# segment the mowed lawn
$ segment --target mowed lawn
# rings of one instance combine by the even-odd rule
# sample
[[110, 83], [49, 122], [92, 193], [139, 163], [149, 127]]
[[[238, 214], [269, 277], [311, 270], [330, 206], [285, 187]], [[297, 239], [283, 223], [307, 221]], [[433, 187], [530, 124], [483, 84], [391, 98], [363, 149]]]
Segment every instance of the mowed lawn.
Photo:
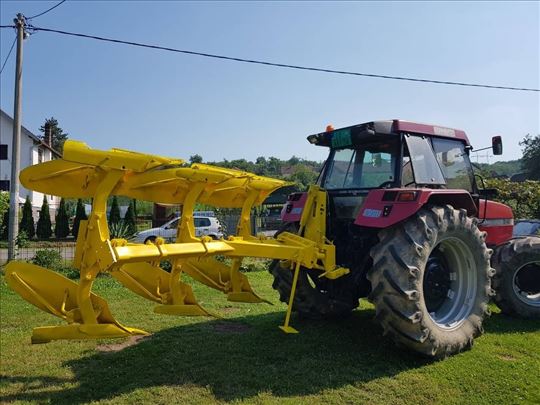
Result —
[[297, 335], [285, 335], [277, 328], [283, 321], [285, 306], [277, 301], [277, 295], [271, 288], [271, 276], [263, 271], [248, 274], [255, 290], [275, 304], [231, 304], [219, 293], [202, 286], [195, 286], [195, 293], [205, 307], [222, 315], [223, 319], [174, 317], [152, 313], [153, 303], [138, 297], [108, 277], [98, 278], [94, 291], [107, 299], [116, 318], [125, 325], [143, 328], [153, 334], [135, 343], [126, 339], [102, 341], [63, 341], [37, 345], [29, 344], [32, 327], [61, 323], [55, 317], [41, 312], [25, 302], [9, 289], [1, 275], [1, 369], [0, 402], [79, 403], [246, 403], [332, 404], [338, 403], [401, 404], [505, 404], [540, 403], [540, 322], [515, 320], [502, 315], [494, 307], [492, 316], [485, 324], [486, 333], [476, 341], [472, 350], [441, 361], [428, 361], [394, 346], [392, 342], [381, 336], [381, 329], [372, 321], [373, 309], [365, 300], [349, 319], [337, 322], [302, 321], [293, 316], [293, 325], [302, 332]]

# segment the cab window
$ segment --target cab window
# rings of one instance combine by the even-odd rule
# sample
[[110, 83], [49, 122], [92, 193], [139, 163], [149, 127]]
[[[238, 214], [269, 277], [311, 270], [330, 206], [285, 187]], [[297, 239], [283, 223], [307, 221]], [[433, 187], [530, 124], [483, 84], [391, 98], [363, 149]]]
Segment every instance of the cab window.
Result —
[[447, 183], [447, 188], [454, 189], [463, 189], [473, 193], [474, 177], [468, 155], [465, 150], [465, 146], [463, 142], [455, 140], [433, 138], [432, 142], [436, 157]]

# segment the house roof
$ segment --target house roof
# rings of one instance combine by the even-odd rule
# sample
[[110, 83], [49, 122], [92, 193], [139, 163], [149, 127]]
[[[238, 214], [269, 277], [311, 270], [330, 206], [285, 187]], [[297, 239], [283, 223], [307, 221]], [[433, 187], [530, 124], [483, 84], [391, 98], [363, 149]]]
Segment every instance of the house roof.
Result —
[[[49, 149], [52, 153], [58, 157], [61, 157], [61, 153], [52, 148], [51, 146], [46, 143], [40, 138], [34, 134], [21, 124], [21, 133], [29, 137], [30, 138], [37, 144], [44, 147], [44, 148]], [[0, 114], [1, 112], [2, 117], [10, 121], [13, 121], [13, 118], [8, 114], [4, 111], [0, 109]]]

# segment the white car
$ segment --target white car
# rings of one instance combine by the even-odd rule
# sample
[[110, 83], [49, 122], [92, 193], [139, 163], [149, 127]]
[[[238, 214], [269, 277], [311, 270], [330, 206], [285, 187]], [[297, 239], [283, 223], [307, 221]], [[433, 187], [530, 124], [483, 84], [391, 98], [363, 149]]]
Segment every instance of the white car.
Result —
[[[164, 239], [168, 242], [174, 242], [176, 238], [178, 223], [180, 216], [170, 221], [159, 227], [139, 232], [132, 240], [134, 243], [145, 243], [148, 241], [154, 241], [158, 236]], [[223, 237], [222, 227], [216, 217], [207, 216], [195, 216], [194, 218], [195, 232], [197, 237], [205, 236], [209, 236], [215, 239], [219, 239]]]

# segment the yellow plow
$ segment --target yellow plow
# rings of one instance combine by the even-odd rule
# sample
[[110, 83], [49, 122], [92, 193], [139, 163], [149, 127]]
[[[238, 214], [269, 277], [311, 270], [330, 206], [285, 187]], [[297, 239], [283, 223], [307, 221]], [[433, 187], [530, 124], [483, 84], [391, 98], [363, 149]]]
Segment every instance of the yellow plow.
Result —
[[[348, 269], [336, 267], [334, 246], [325, 239], [326, 193], [314, 185], [309, 191], [298, 234], [283, 232], [275, 239], [253, 236], [250, 230], [250, 215], [253, 207], [261, 204], [273, 191], [287, 184], [283, 181], [249, 173], [201, 164], [187, 165], [181, 160], [116, 149], [105, 151], [91, 149], [82, 142], [66, 141], [63, 158], [29, 167], [21, 172], [20, 179], [24, 187], [47, 194], [70, 198], [92, 198], [92, 211], [87, 221], [81, 221], [76, 247], [74, 265], [81, 273], [77, 283], [49, 270], [24, 262], [11, 261], [5, 268], [7, 284], [26, 300], [41, 309], [65, 320], [67, 325], [34, 328], [32, 343], [41, 343], [59, 339], [86, 339], [119, 337], [146, 334], [143, 330], [123, 326], [114, 319], [105, 300], [90, 291], [99, 272], [108, 272], [123, 285], [139, 295], [156, 303], [155, 313], [189, 316], [213, 315], [199, 305], [190, 286], [181, 280], [185, 275], [226, 294], [229, 301], [254, 303], [267, 302], [254, 292], [246, 276], [238, 271], [244, 257], [277, 258], [294, 273], [291, 295], [284, 325], [280, 328], [288, 333], [297, 333], [289, 324], [298, 274], [301, 267], [320, 271], [320, 277], [336, 278], [348, 273]], [[183, 205], [175, 243], [165, 243], [160, 237], [153, 244], [135, 244], [123, 239], [110, 239], [106, 214], [107, 200], [110, 195], [122, 195], [141, 200]], [[236, 234], [225, 240], [213, 240], [208, 237], [196, 237], [193, 216], [194, 206], [198, 202], [218, 207], [242, 208]], [[172, 262], [171, 273], [159, 268], [159, 262], [166, 259]], [[215, 260], [216, 255], [230, 257], [231, 265]]]

